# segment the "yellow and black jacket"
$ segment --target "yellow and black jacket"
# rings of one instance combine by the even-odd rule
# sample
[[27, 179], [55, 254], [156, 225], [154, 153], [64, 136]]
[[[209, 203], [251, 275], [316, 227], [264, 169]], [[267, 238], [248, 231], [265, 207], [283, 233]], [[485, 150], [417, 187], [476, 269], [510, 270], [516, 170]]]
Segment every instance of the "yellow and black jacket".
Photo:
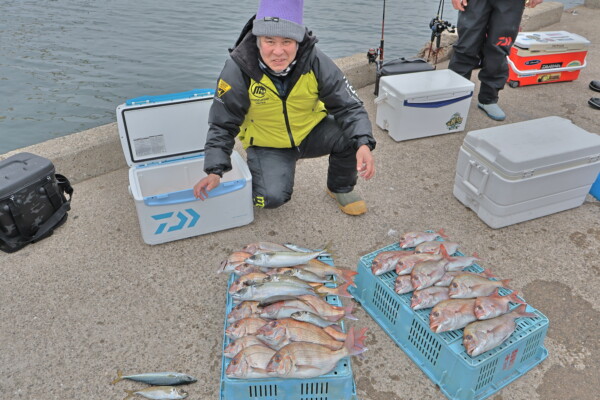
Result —
[[286, 80], [287, 91], [281, 95], [275, 84], [260, 67], [257, 39], [251, 32], [253, 17], [245, 26], [220, 75], [213, 103], [209, 116], [209, 129], [205, 150], [205, 172], [221, 174], [231, 169], [230, 155], [237, 135], [244, 147], [255, 146], [281, 148], [292, 148], [297, 146], [327, 114], [332, 114], [341, 126], [346, 136], [353, 141], [356, 149], [365, 143], [373, 150], [375, 144], [368, 115], [355, 91], [335, 63], [315, 46], [318, 40], [308, 29], [303, 40], [299, 45], [295, 65]]

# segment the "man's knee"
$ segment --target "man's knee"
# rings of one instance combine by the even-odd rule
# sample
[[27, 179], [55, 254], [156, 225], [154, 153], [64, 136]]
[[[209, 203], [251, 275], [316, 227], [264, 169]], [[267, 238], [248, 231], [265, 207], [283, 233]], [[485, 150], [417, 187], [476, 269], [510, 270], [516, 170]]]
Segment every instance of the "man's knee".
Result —
[[278, 193], [273, 193], [265, 195], [261, 194], [262, 195], [253, 195], [254, 206], [261, 208], [266, 208], [271, 209], [280, 207], [291, 199], [291, 194], [288, 194], [280, 192]]

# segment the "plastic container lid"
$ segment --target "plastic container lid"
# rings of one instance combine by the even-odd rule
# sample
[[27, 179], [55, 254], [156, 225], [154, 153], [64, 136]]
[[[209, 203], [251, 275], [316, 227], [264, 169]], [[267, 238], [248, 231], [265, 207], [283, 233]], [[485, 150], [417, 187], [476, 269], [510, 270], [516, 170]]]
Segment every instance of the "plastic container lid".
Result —
[[523, 32], [519, 33], [515, 41], [515, 46], [532, 51], [550, 51], [554, 52], [565, 51], [584, 50], [588, 48], [590, 44], [590, 41], [579, 35], [565, 31], [550, 31], [548, 32]]
[[551, 116], [512, 124], [508, 124], [469, 132], [465, 137], [463, 145], [478, 155], [491, 166], [507, 176], [516, 176], [532, 170], [565, 168], [571, 165], [600, 160], [600, 136], [589, 132], [573, 124], [570, 120], [555, 116]]
[[380, 82], [380, 86], [388, 92], [398, 95], [404, 98], [413, 98], [417, 96], [422, 99], [434, 100], [438, 96], [448, 97], [448, 95], [458, 97], [474, 90], [474, 83], [448, 69], [437, 70], [411, 73], [387, 76], [382, 76]]
[[147, 96], [131, 99], [117, 108], [117, 116], [121, 141], [126, 160], [129, 166], [153, 162], [173, 160], [200, 153], [204, 148], [208, 131], [208, 114], [213, 101], [214, 91], [209, 89], [197, 89], [186, 92], [156, 96]]

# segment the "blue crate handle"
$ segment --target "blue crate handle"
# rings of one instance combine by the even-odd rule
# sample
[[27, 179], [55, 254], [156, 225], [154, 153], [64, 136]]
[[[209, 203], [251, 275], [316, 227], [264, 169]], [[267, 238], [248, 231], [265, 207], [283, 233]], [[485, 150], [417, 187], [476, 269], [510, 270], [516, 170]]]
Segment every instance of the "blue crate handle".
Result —
[[470, 94], [460, 97], [452, 99], [439, 101], [435, 102], [410, 102], [407, 100], [404, 101], [404, 106], [410, 107], [421, 108], [440, 108], [451, 104], [456, 103], [468, 98], [472, 97], [473, 93], [472, 91]]
[[148, 96], [143, 96], [127, 100], [126, 105], [128, 106], [144, 104], [150, 104], [170, 101], [194, 98], [203, 97], [207, 97], [214, 96], [214, 90], [210, 89], [194, 89], [189, 91], [169, 94], [162, 95]]
[[[158, 206], [179, 204], [199, 200], [194, 196], [193, 189], [187, 189], [179, 191], [146, 197], [144, 199], [144, 203], [149, 206]], [[211, 198], [230, 193], [241, 189], [246, 186], [246, 179], [240, 179], [238, 180], [230, 181], [222, 183], [217, 187], [207, 192], [209, 198]]]

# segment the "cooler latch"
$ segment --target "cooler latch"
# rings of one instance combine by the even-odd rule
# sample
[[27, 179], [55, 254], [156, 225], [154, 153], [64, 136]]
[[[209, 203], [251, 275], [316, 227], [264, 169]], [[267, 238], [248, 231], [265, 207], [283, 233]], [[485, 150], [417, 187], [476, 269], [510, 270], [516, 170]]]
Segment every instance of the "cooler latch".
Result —
[[533, 170], [527, 170], [523, 171], [522, 176], [523, 179], [532, 177], [534, 175], [535, 171], [535, 169], [531, 169]]
[[593, 156], [589, 158], [588, 162], [590, 163], [594, 163], [599, 161], [600, 159], [600, 154]]

